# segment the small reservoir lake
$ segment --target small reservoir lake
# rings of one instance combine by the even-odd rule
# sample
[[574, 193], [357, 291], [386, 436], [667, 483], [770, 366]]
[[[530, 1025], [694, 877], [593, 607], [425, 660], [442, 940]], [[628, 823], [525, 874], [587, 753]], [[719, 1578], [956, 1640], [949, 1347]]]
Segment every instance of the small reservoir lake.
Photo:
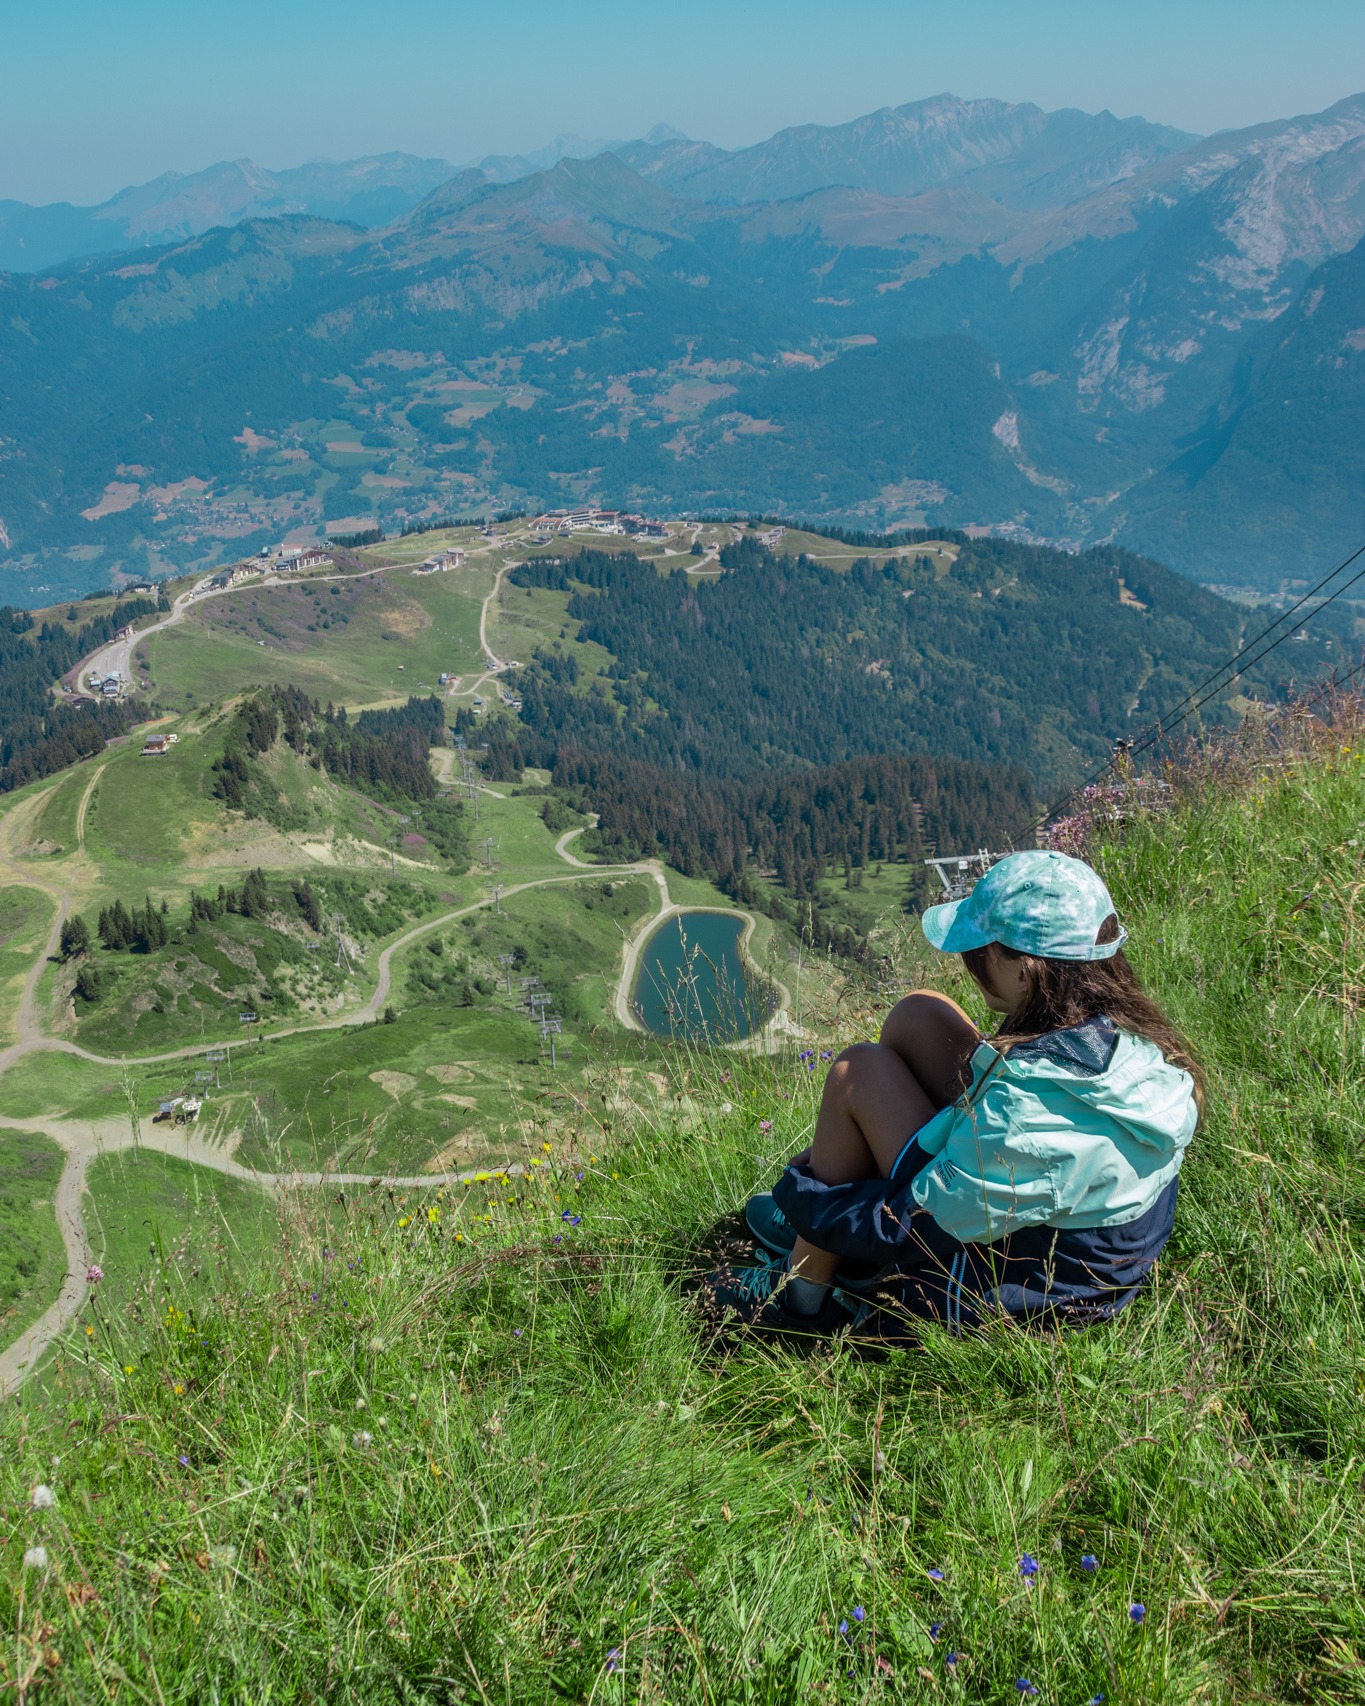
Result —
[[700, 1041], [727, 1041], [746, 1037], [763, 1024], [772, 1010], [772, 995], [747, 966], [740, 949], [747, 922], [742, 916], [702, 911], [689, 911], [669, 917], [644, 943], [632, 998], [634, 1012], [646, 1029], [659, 1036], [683, 1036]]

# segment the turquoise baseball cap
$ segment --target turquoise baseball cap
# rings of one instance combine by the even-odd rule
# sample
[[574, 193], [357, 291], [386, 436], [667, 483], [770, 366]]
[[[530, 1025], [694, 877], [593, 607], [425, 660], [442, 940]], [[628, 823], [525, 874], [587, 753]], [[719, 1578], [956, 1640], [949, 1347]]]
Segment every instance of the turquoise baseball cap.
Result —
[[1121, 927], [1115, 940], [1100, 944], [1095, 940], [1103, 922], [1117, 910], [1103, 881], [1087, 863], [1051, 850], [1028, 850], [1008, 855], [993, 865], [964, 899], [927, 908], [920, 921], [929, 944], [944, 953], [961, 953], [997, 942], [1016, 951], [1051, 959], [1095, 962], [1114, 956], [1128, 935]]

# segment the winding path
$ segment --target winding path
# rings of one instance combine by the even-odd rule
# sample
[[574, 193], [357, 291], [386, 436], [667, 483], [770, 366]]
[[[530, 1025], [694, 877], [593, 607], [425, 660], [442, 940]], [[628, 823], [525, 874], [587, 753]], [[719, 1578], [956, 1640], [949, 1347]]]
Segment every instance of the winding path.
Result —
[[[312, 1172], [266, 1173], [243, 1167], [193, 1128], [134, 1130], [131, 1120], [115, 1117], [92, 1125], [51, 1118], [20, 1120], [0, 1116], [0, 1129], [37, 1132], [56, 1141], [66, 1156], [53, 1207], [65, 1246], [67, 1272], [57, 1299], [7, 1348], [0, 1352], [0, 1400], [15, 1391], [80, 1311], [87, 1299], [91, 1246], [82, 1208], [88, 1167], [99, 1155], [138, 1148], [174, 1156], [273, 1191], [311, 1185], [429, 1187], [467, 1182], [493, 1169], [473, 1169], [408, 1176]], [[97, 1064], [120, 1067], [196, 1057], [209, 1050], [249, 1047], [244, 1043], [206, 1043], [153, 1055], [108, 1058], [44, 1033], [35, 1006], [42, 970], [59, 947], [61, 925], [70, 909], [72, 894], [20, 867], [8, 853], [0, 849], [0, 865], [57, 900], [58, 910], [44, 947], [28, 974], [18, 1016], [18, 1040], [0, 1053], [0, 1074], [19, 1059], [36, 1052], [64, 1052]], [[495, 903], [491, 895], [423, 922], [400, 935], [380, 953], [375, 991], [363, 1007], [347, 1015], [279, 1029], [272, 1037], [353, 1027], [375, 1020], [391, 989], [393, 956], [428, 933]], [[539, 878], [502, 888], [501, 900], [531, 890], [601, 878], [648, 875], [657, 885], [663, 910], [672, 910], [663, 868], [654, 860], [611, 866], [590, 866], [566, 851], [578, 828], [559, 838], [554, 851], [575, 869], [563, 875]], [[86, 808], [103, 769], [91, 776], [77, 812], [77, 846], [82, 846]], [[654, 928], [658, 918], [650, 917], [637, 928], [636, 943]], [[519, 1174], [520, 1163], [495, 1170]]]
[[[41, 1133], [59, 1144], [66, 1158], [53, 1204], [65, 1247], [67, 1271], [59, 1294], [43, 1314], [0, 1353], [0, 1400], [16, 1391], [82, 1309], [87, 1297], [91, 1247], [82, 1206], [89, 1166], [99, 1155], [138, 1148], [175, 1156], [274, 1192], [309, 1185], [428, 1187], [467, 1182], [490, 1171], [520, 1173], [521, 1165], [406, 1176], [312, 1172], [266, 1173], [244, 1167], [193, 1128], [135, 1130], [131, 1119], [115, 1117], [89, 1125], [51, 1117], [20, 1120], [0, 1117], [0, 1129]], [[0, 844], [0, 865], [18, 882], [41, 891], [56, 902], [56, 912], [45, 943], [27, 975], [16, 1018], [16, 1041], [0, 1051], [0, 1074], [29, 1054], [58, 1051], [96, 1064], [115, 1067], [155, 1064], [253, 1045], [209, 1042], [145, 1056], [106, 1057], [44, 1031], [37, 1003], [44, 967], [59, 953], [61, 932], [74, 896], [42, 873], [20, 865], [6, 846]], [[570, 844], [597, 821], [595, 815], [588, 825], [569, 830], [555, 841], [554, 854], [572, 869], [566, 874], [534, 878], [501, 889], [503, 901], [523, 892], [587, 880], [642, 875], [650, 878], [658, 890], [659, 910], [641, 921], [626, 942], [615, 997], [616, 1016], [628, 1028], [640, 1028], [628, 1004], [642, 945], [665, 918], [688, 909], [671, 901], [665, 870], [656, 859], [606, 866], [589, 864], [570, 851]], [[344, 1015], [281, 1028], [270, 1037], [344, 1029], [373, 1022], [383, 1008], [391, 989], [393, 956], [431, 932], [495, 904], [492, 894], [411, 927], [380, 952], [374, 992], [361, 1008]], [[488, 651], [487, 620], [509, 565], [501, 567], [480, 612], [480, 640], [491, 667], [473, 687], [511, 666]], [[203, 582], [177, 598], [169, 616], [120, 645], [130, 647], [153, 632], [182, 621], [192, 599], [210, 596]], [[95, 768], [78, 805], [75, 850], [83, 851], [87, 809], [106, 766]], [[781, 1004], [768, 1029], [790, 1029], [787, 992], [779, 986]], [[109, 650], [104, 648], [78, 667], [82, 673]], [[756, 924], [752, 915], [745, 913], [747, 943]], [[13, 813], [3, 821], [7, 830], [19, 819]]]

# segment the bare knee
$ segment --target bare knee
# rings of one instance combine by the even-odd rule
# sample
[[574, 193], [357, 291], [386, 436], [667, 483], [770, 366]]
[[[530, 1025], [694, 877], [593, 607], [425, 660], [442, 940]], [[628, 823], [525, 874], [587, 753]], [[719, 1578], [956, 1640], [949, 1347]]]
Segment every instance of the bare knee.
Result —
[[882, 1043], [860, 1042], [848, 1046], [839, 1053], [830, 1064], [825, 1082], [825, 1095], [833, 1093], [845, 1099], [854, 1092], [859, 1083], [866, 1080], [877, 1068], [881, 1061], [889, 1052]]
[[899, 1052], [907, 1042], [918, 1040], [937, 1042], [960, 1035], [965, 1027], [975, 1034], [975, 1028], [966, 1012], [948, 996], [929, 990], [917, 990], [902, 998], [890, 1011], [880, 1033], [881, 1045], [894, 1047]]

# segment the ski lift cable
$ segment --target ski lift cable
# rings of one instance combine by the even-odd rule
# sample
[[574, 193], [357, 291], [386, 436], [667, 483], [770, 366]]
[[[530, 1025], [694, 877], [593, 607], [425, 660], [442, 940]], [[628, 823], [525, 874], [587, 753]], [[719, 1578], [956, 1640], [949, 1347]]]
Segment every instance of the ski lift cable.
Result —
[[[1138, 756], [1168, 736], [1207, 703], [1292, 636], [1293, 629], [1287, 629], [1258, 650], [1254, 650], [1278, 626], [1293, 615], [1324, 586], [1365, 554], [1364, 542], [1275, 621], [1267, 625], [1232, 658], [1210, 674], [1166, 712], [1147, 726], [1140, 735], [1121, 749], [1129, 758]], [[1081, 781], [1071, 786], [1031, 822], [1034, 832], [1048, 822], [1068, 801], [1108, 773], [1118, 755], [1117, 751]], [[1361, 569], [1308, 612], [1299, 626], [1304, 626], [1365, 577], [1365, 568]], [[1345, 680], [1358, 673], [1354, 668]]]

